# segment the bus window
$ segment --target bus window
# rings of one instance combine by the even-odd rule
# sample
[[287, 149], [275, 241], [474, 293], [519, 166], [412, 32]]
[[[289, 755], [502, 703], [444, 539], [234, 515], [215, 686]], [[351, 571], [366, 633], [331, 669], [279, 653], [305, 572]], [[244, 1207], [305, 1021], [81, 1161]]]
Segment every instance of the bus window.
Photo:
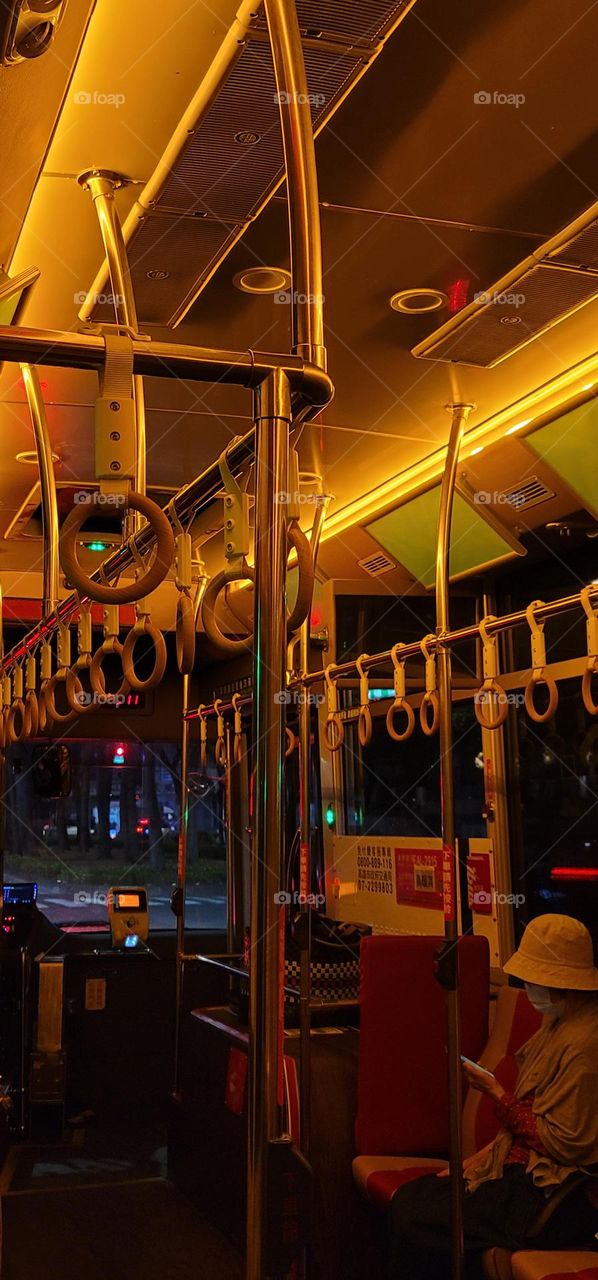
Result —
[[[169, 903], [176, 876], [180, 802], [180, 747], [173, 742], [69, 741], [72, 781], [70, 795], [50, 798], [36, 786], [36, 761], [41, 744], [28, 742], [11, 746], [7, 755], [8, 778], [5, 801], [7, 826], [5, 876], [12, 880], [35, 880], [38, 884], [38, 907], [57, 925], [106, 921], [106, 895], [110, 884], [146, 884], [148, 889], [151, 928], [172, 930], [176, 924]], [[187, 920], [189, 929], [224, 927], [226, 919], [226, 873], [223, 784], [220, 777], [192, 773], [190, 779], [187, 902]]]
[[[437, 836], [441, 835], [439, 781], [439, 742], [437, 736], [427, 737], [417, 727], [408, 741], [401, 743], [391, 741], [386, 729], [387, 700], [382, 700], [377, 708], [374, 703], [372, 740], [365, 751], [360, 748], [354, 721], [346, 726], [346, 743], [343, 756], [346, 834]], [[457, 800], [457, 836], [462, 838], [485, 837], [483, 762], [481, 758], [481, 732], [475, 716], [472, 700], [455, 703], [453, 716], [455, 789]]]
[[517, 714], [516, 767], [519, 778], [518, 786], [508, 788], [511, 796], [510, 816], [514, 847], [520, 859], [520, 880], [526, 894], [526, 913], [528, 918], [549, 911], [571, 914], [595, 929], [598, 912], [598, 839], [596, 827], [596, 806], [598, 799], [598, 724], [585, 711], [580, 695], [580, 679], [559, 680], [559, 701], [554, 717], [545, 724], [534, 724], [521, 709]]

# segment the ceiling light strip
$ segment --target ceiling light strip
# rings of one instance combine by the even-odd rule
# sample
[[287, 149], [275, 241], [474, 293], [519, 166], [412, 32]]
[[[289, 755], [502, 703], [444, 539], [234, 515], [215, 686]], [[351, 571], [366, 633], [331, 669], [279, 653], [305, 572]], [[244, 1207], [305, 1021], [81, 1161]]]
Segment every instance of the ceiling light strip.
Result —
[[[462, 460], [475, 455], [505, 436], [521, 432], [526, 433], [555, 418], [565, 411], [588, 402], [595, 397], [595, 383], [589, 380], [593, 373], [598, 379], [598, 351], [584, 360], [466, 432], [463, 441], [461, 452]], [[447, 448], [443, 446], [405, 470], [390, 477], [381, 484], [339, 510], [329, 514], [321, 540], [326, 541], [354, 525], [356, 521], [362, 522], [383, 509], [437, 481], [442, 476]], [[561, 398], [552, 404], [552, 399], [560, 394]]]

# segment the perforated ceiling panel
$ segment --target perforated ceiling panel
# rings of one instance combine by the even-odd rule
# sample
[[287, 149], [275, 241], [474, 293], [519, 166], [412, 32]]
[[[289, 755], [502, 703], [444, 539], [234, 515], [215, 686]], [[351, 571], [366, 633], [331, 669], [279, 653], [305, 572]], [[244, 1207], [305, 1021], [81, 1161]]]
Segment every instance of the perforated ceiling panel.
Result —
[[[462, 325], [439, 337], [432, 354], [434, 359], [488, 367], [495, 365], [532, 337], [542, 332], [553, 323], [598, 293], [598, 277], [572, 271], [563, 271], [560, 267], [536, 266], [524, 274], [510, 289], [508, 294], [498, 294], [488, 306], [483, 306]], [[508, 297], [514, 301], [504, 301]]]
[[492, 367], [598, 294], [598, 205], [594, 204], [576, 221], [538, 249], [517, 268], [481, 294], [457, 316], [439, 328], [412, 350], [416, 357], [487, 367]]
[[171, 314], [185, 294], [188, 285], [189, 263], [193, 263], [194, 271], [207, 276], [212, 265], [235, 235], [237, 229], [221, 222], [200, 218], [180, 218], [158, 215], [145, 219], [130, 246], [130, 259], [138, 312], [147, 323], [160, 323], [163, 314]]
[[[263, 199], [265, 191], [282, 173], [283, 154], [275, 78], [270, 49], [266, 43], [254, 41], [247, 44], [222, 90], [205, 119], [190, 140], [158, 201], [158, 209], [170, 208], [189, 214], [199, 209], [215, 216], [242, 222], [252, 215]], [[312, 96], [312, 117], [315, 125], [330, 108], [355, 71], [356, 56], [339, 56], [324, 48], [310, 47], [304, 50], [309, 89]]]
[[[140, 323], [175, 325], [180, 321], [222, 259], [276, 189], [284, 174], [282, 142], [275, 77], [264, 16], [262, 11], [236, 53], [217, 97], [213, 100], [184, 145], [159, 194], [128, 244]], [[325, 0], [321, 4], [308, 0], [296, 6], [304, 41], [304, 54], [314, 130], [320, 130], [380, 49], [382, 41], [397, 25], [416, 0]], [[94, 310], [96, 321], [112, 319], [106, 307]], [[148, 271], [168, 272], [168, 277], [148, 276]]]

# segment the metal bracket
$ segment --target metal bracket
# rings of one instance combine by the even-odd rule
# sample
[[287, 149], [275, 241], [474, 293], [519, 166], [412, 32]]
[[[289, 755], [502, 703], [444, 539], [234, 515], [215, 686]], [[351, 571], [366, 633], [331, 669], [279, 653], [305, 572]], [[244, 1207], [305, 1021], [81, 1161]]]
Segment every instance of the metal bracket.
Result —
[[249, 496], [242, 491], [228, 464], [228, 454], [237, 442], [236, 438], [219, 457], [218, 464], [225, 490], [224, 505], [224, 529], [225, 557], [228, 563], [241, 565], [249, 553]]
[[131, 337], [123, 334], [103, 333], [106, 353], [104, 369], [100, 377], [100, 394], [95, 403], [95, 463], [96, 477], [100, 480], [120, 483], [135, 480], [136, 434], [136, 413], [133, 395], [133, 343]]

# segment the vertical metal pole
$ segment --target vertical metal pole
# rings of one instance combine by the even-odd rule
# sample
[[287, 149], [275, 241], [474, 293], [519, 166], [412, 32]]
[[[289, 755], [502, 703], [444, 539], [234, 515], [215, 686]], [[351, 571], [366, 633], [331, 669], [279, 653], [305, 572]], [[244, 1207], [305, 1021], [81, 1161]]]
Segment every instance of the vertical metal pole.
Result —
[[37, 367], [24, 364], [21, 368], [33, 430], [40, 477], [43, 541], [43, 568], [42, 615], [46, 616], [55, 609], [59, 596], [59, 526], [54, 467], [45, 407]]
[[290, 413], [290, 385], [284, 372], [274, 371], [255, 393], [256, 462], [254, 671], [254, 812], [252, 849], [251, 900], [248, 1128], [247, 1280], [262, 1280], [266, 1273], [265, 1251], [267, 1216], [267, 1173], [269, 1142], [278, 1136], [278, 1110], [281, 1084], [282, 978], [280, 959], [280, 931], [284, 918], [282, 905], [278, 904], [284, 855], [283, 774], [284, 762], [284, 704], [280, 696], [285, 690], [286, 652], [286, 505], [277, 499], [287, 488]]
[[295, 0], [265, 0], [265, 9], [269, 30], [279, 101], [287, 183], [290, 233], [292, 288], [292, 350], [322, 368], [326, 369], [326, 350], [324, 346], [322, 260], [320, 218], [316, 161], [309, 93]]
[[[506, 756], [506, 744], [505, 725], [500, 725], [496, 730], [481, 729], [481, 734], [485, 766], [489, 765], [490, 779], [485, 767], [485, 780], [486, 792], [490, 781], [491, 797], [486, 793], [487, 819], [487, 836], [492, 839], [495, 883], [499, 898], [496, 904], [499, 964], [504, 964], [515, 948], [514, 909], [512, 903], [506, 900], [512, 896], [512, 867], [507, 799]], [[495, 602], [488, 593], [484, 593], [483, 606], [485, 615], [494, 612]]]
[[[114, 196], [115, 192], [122, 184], [122, 177], [106, 171], [92, 170], [80, 176], [79, 182], [91, 195], [98, 219], [108, 267], [117, 323], [121, 322], [132, 330], [138, 333], [138, 318], [126, 247]], [[146, 429], [144, 392], [142, 375], [133, 375], [133, 396], [135, 404], [136, 425], [135, 488], [138, 493], [146, 494]]]
[[[0, 748], [0, 890], [2, 894], [0, 901], [0, 922], [3, 918], [4, 902], [3, 898], [5, 849], [6, 839], [6, 810], [4, 800], [6, 792], [6, 754], [4, 744]], [[3, 597], [2, 585], [0, 581], [0, 665], [4, 658], [4, 630]]]
[[[300, 954], [300, 1127], [301, 1149], [304, 1156], [309, 1159], [311, 1140], [311, 967], [311, 906], [309, 902], [302, 902], [300, 909], [307, 919], [306, 938]], [[309, 689], [303, 688], [299, 711], [300, 791], [300, 892], [308, 897], [311, 892], [311, 833], [310, 810], [311, 771], [310, 762], [311, 722], [311, 694]], [[328, 499], [323, 494], [317, 506], [311, 537], [312, 558], [315, 568]], [[300, 630], [300, 666], [302, 674], [310, 670], [310, 618], [308, 617]]]
[[[189, 789], [188, 785], [189, 767], [190, 721], [185, 718], [190, 708], [191, 677], [183, 674], [182, 683], [181, 769], [181, 800], [177, 868], [177, 892], [180, 897], [180, 908], [177, 917], [176, 946], [175, 1008], [175, 1044], [173, 1093], [178, 1095], [180, 1084], [180, 1061], [184, 974], [186, 895], [187, 850], [189, 815]], [[208, 580], [202, 577], [198, 584], [194, 600], [194, 620], [196, 625], [202, 598]]]
[[[440, 711], [440, 780], [441, 818], [445, 883], [445, 946], [448, 1019], [448, 1067], [450, 1128], [451, 1225], [452, 1229], [451, 1258], [453, 1280], [463, 1280], [463, 1188], [461, 1114], [461, 1080], [459, 998], [457, 894], [458, 872], [456, 845], [453, 760], [451, 655], [448, 647], [438, 645], [438, 676]], [[457, 404], [451, 406], [452, 420], [441, 490], [438, 530], [436, 572], [436, 610], [437, 632], [439, 636], [449, 630], [449, 590], [451, 529], [454, 492], [459, 453], [463, 432], [472, 406]]]

